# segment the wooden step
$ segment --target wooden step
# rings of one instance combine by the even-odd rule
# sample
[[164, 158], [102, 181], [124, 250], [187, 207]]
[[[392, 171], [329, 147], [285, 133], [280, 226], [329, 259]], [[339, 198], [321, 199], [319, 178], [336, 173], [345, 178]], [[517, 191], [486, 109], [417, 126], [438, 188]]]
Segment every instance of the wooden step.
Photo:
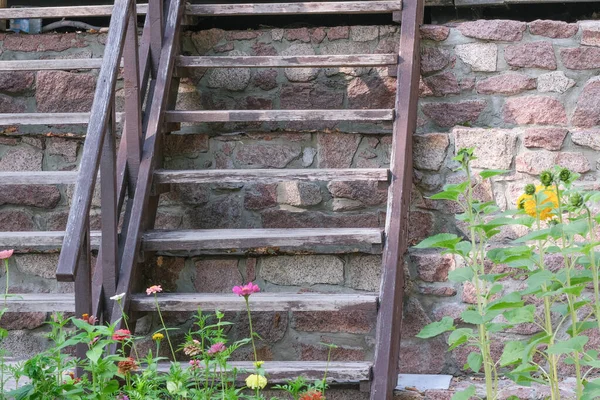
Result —
[[102, 58], [94, 58], [92, 59], [59, 59], [37, 60], [22, 60], [0, 61], [0, 71], [27, 71], [50, 70], [75, 70], [98, 69], [102, 66]]
[[[85, 113], [81, 112], [79, 113], [8, 113], [0, 114], [0, 125], [67, 125], [88, 124], [90, 117], [90, 113]], [[121, 122], [125, 114], [120, 112], [116, 114], [117, 122]]]
[[[276, 384], [285, 383], [300, 376], [304, 377], [309, 381], [320, 380], [327, 374], [327, 381], [331, 384], [354, 384], [362, 381], [366, 381], [370, 380], [371, 376], [372, 363], [367, 361], [361, 362], [351, 362], [339, 361], [327, 363], [326, 361], [266, 361], [263, 365], [269, 384]], [[253, 372], [254, 367], [252, 362], [236, 362], [227, 363], [232, 368], [236, 368], [240, 373], [237, 377], [239, 382], [243, 382], [247, 375]], [[170, 363], [165, 362], [160, 362], [157, 370], [165, 374], [169, 371]]]
[[260, 121], [264, 122], [271, 121], [360, 121], [392, 121], [394, 117], [394, 109], [360, 109], [352, 110], [344, 109], [342, 110], [220, 110], [198, 111], [166, 111], [166, 118], [167, 122], [183, 123], [186, 122], [253, 122]]
[[180, 67], [209, 68], [257, 68], [280, 67], [290, 68], [319, 67], [371, 67], [396, 65], [398, 61], [398, 56], [394, 54], [357, 54], [355, 55], [326, 55], [304, 56], [212, 56], [208, 57], [204, 56], [178, 56], [176, 65]]
[[[315, 311], [322, 312], [329, 311], [350, 312], [358, 310], [376, 312], [378, 297], [374, 294], [340, 294], [304, 293], [300, 294], [288, 293], [258, 293], [251, 296], [251, 309], [256, 312], [263, 311]], [[199, 309], [206, 311], [246, 311], [246, 305], [244, 299], [234, 294], [190, 293], [169, 293], [157, 295], [158, 301], [161, 311], [169, 312], [178, 311], [193, 312]], [[155, 311], [156, 307], [154, 296], [148, 296], [144, 293], [132, 295], [131, 306], [133, 310], [146, 312]]]
[[71, 313], [75, 311], [75, 303], [73, 294], [59, 294], [38, 293], [34, 294], [16, 294], [12, 295], [5, 301], [0, 297], [0, 308], [6, 308], [8, 312], [58, 312]]
[[0, 185], [38, 185], [61, 184], [75, 184], [78, 173], [77, 171], [22, 171], [18, 172], [0, 172]]
[[[388, 181], [389, 175], [389, 169], [258, 169], [246, 170], [226, 169], [224, 170], [157, 170], [154, 175], [154, 182], [159, 184], [168, 183], [178, 184], [185, 183], [274, 183], [292, 181]], [[2, 176], [0, 172], [0, 183]]]
[[[0, 249], [14, 249], [17, 253], [40, 252], [55, 252], [61, 249], [64, 237], [64, 231], [31, 231], [27, 232], [0, 232]], [[91, 237], [91, 245], [93, 249], [97, 249], [100, 245], [101, 233], [98, 231], [92, 231], [90, 235]]]
[[320, 229], [304, 228], [300, 229], [217, 229], [203, 230], [151, 231], [144, 234], [142, 246], [145, 251], [156, 251], [162, 254], [181, 255], [222, 254], [260, 254], [264, 255], [277, 254], [337, 254], [359, 252], [377, 254], [381, 252], [382, 246], [382, 230], [375, 228], [346, 228]]

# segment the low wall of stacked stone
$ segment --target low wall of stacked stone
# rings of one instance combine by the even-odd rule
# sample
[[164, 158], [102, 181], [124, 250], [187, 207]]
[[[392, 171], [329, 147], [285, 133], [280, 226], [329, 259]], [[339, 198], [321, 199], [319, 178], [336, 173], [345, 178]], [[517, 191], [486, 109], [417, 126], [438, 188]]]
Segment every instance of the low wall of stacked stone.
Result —
[[[458, 147], [476, 147], [476, 168], [509, 168], [512, 172], [478, 188], [481, 200], [496, 200], [501, 208], [511, 208], [526, 183], [532, 182], [540, 171], [557, 163], [581, 173], [583, 183], [595, 188], [600, 134], [600, 22], [565, 23], [558, 21], [473, 21], [450, 26], [423, 26], [421, 98], [417, 133], [414, 137], [414, 188], [409, 230], [411, 246], [434, 232], [459, 232], [451, 206], [426, 199], [447, 183], [460, 181], [451, 158]], [[310, 183], [178, 185], [161, 197], [156, 228], [170, 229], [337, 227], [382, 227], [384, 222], [387, 186], [367, 183]], [[391, 137], [390, 124], [284, 123], [185, 125], [164, 142], [165, 169], [243, 168], [376, 168], [389, 166]], [[386, 68], [241, 69], [193, 70], [181, 80], [177, 109], [291, 109], [394, 108], [395, 81]], [[232, 285], [252, 279], [268, 292], [289, 291], [349, 292], [378, 291], [381, 256], [368, 254], [332, 255], [276, 255], [267, 253], [244, 256], [156, 257], [146, 261], [143, 284], [162, 284], [166, 291], [193, 292], [229, 292]], [[426, 323], [447, 315], [458, 318], [460, 312], [474, 302], [473, 288], [447, 282], [448, 271], [456, 267], [458, 261], [434, 252], [411, 251], [406, 259], [407, 283], [400, 367], [404, 373], [462, 373], [468, 350], [447, 351], [443, 339], [423, 341], [414, 337]], [[186, 55], [261, 55], [387, 53], [397, 51], [400, 31], [396, 25], [227, 31], [216, 29], [185, 32], [182, 49]], [[367, 313], [277, 313], [257, 313], [255, 325], [264, 340], [259, 344], [262, 359], [315, 360], [327, 357], [319, 342], [333, 342], [340, 346], [332, 355], [337, 360], [372, 359], [376, 315]], [[96, 74], [84, 71], [48, 72], [0, 73], [0, 112], [56, 112], [89, 111], [93, 97]], [[75, 169], [81, 155], [83, 127], [54, 126], [50, 127], [5, 127], [0, 139], [0, 171]], [[72, 188], [56, 186], [0, 187], [0, 230], [62, 230], [65, 226]], [[0, 36], [1, 60], [101, 57], [105, 37], [101, 34], [11, 35]], [[65, 292], [73, 289], [54, 280], [57, 254], [22, 254], [11, 260], [11, 292]], [[6, 315], [0, 323], [13, 331], [5, 346], [18, 357], [34, 354], [46, 345], [43, 324], [46, 313], [27, 315]], [[229, 334], [234, 339], [249, 334], [244, 315], [231, 314], [227, 317], [238, 322]], [[169, 323], [182, 328], [181, 338], [191, 323], [189, 313], [169, 314]], [[503, 340], [537, 332], [533, 325], [504, 333], [495, 344], [499, 349]], [[149, 335], [158, 321], [149, 314], [137, 326], [138, 334]], [[99, 199], [94, 199], [92, 228], [99, 228]], [[504, 280], [505, 290], [519, 289], [521, 281]], [[520, 232], [506, 230], [498, 240], [515, 238]], [[589, 339], [593, 346], [600, 345], [600, 338]]]

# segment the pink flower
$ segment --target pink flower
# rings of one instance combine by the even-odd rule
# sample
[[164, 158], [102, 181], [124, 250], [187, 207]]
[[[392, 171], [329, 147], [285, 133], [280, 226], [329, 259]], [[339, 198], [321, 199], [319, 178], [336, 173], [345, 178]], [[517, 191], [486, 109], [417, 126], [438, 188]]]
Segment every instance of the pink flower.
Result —
[[10, 258], [13, 254], [14, 250], [10, 249], [12, 250], [8, 250], [0, 251], [0, 260], [5, 259], [6, 259]]
[[148, 295], [149, 295], [157, 293], [162, 292], [162, 287], [159, 285], [154, 285], [146, 289], [147, 296]]
[[200, 365], [201, 365], [199, 360], [190, 360], [189, 362], [190, 368], [195, 369], [200, 367]]
[[260, 288], [256, 285], [251, 282], [249, 282], [249, 283], [243, 286], [237, 286], [233, 287], [232, 292], [238, 295], [239, 296], [247, 297], [254, 293], [260, 292]]
[[207, 354], [212, 355], [222, 352], [226, 350], [226, 345], [225, 347], [224, 343], [219, 342], [212, 345], [207, 352]]
[[131, 333], [129, 330], [125, 329], [119, 329], [114, 332], [112, 336], [112, 339], [118, 341], [122, 341], [130, 338], [131, 337]]

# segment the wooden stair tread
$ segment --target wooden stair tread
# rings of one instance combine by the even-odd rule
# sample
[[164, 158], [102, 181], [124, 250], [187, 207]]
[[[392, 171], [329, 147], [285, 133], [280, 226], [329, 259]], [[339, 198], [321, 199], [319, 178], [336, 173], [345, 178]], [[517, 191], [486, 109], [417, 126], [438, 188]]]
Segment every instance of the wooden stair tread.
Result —
[[172, 110], [165, 113], [167, 122], [174, 122], [178, 123], [189, 122], [258, 122], [277, 121], [281, 122], [292, 121], [392, 121], [394, 117], [394, 109], [354, 109], [306, 110], [302, 110], [209, 110], [187, 111]]
[[7, 308], [7, 312], [75, 312], [75, 307], [74, 294], [70, 293], [61, 294], [39, 293], [33, 294], [17, 294], [11, 295], [5, 302], [0, 298], [0, 307]]
[[398, 56], [395, 54], [355, 54], [351, 55], [314, 55], [306, 56], [302, 55], [294, 56], [179, 56], [175, 64], [180, 67], [209, 68], [252, 68], [281, 67], [292, 68], [297, 67], [301, 68], [308, 67], [372, 67], [394, 65], [398, 63]]
[[[0, 232], [0, 249], [14, 249], [16, 253], [31, 252], [49, 252], [58, 251], [62, 247], [65, 231], [18, 231], [16, 232]], [[100, 231], [91, 231], [90, 236], [91, 248], [96, 249], [100, 246], [101, 235]]]
[[[251, 308], [255, 312], [262, 311], [337, 311], [350, 312], [358, 310], [376, 311], [378, 298], [376, 294], [340, 294], [304, 293], [300, 294], [290, 293], [259, 293], [252, 295]], [[247, 309], [243, 298], [231, 293], [222, 294], [204, 293], [169, 293], [156, 296], [162, 311], [196, 311], [200, 308], [204, 311], [243, 311]], [[154, 311], [156, 306], [154, 297], [144, 294], [135, 294], [131, 296], [131, 306], [134, 311]]]
[[0, 185], [37, 185], [60, 184], [75, 184], [78, 173], [77, 171], [21, 171], [17, 172], [0, 172]]
[[[322, 379], [327, 370], [328, 383], [356, 383], [360, 381], [369, 381], [371, 376], [372, 362], [366, 361], [354, 361], [350, 362], [340, 361], [336, 361], [328, 363], [325, 361], [265, 361], [263, 367], [266, 373], [269, 383], [273, 384], [284, 383], [288, 380], [303, 376], [309, 381]], [[239, 381], [243, 381], [249, 373], [252, 373], [254, 367], [252, 362], [244, 361], [234, 361], [228, 363], [231, 368], [236, 368], [241, 371], [248, 371], [248, 373], [241, 373], [238, 377]], [[158, 371], [165, 373], [169, 371], [170, 363], [162, 362], [158, 366]]]
[[300, 253], [333, 254], [356, 252], [380, 253], [382, 241], [382, 231], [378, 228], [302, 228], [300, 229], [218, 229], [200, 230], [152, 231], [144, 233], [142, 246], [144, 250], [153, 251], [169, 254], [184, 252], [188, 254], [237, 254], [241, 253], [270, 254]]
[[388, 169], [356, 169], [247, 169], [199, 170], [156, 170], [154, 176], [155, 183], [213, 183], [234, 182], [273, 183], [289, 181], [388, 181]]
[[[88, 124], [90, 119], [90, 113], [82, 112], [74, 112], [72, 113], [4, 113], [0, 114], [0, 125], [69, 125]], [[119, 113], [116, 113], [117, 122], [121, 122], [123, 119], [124, 113]]]

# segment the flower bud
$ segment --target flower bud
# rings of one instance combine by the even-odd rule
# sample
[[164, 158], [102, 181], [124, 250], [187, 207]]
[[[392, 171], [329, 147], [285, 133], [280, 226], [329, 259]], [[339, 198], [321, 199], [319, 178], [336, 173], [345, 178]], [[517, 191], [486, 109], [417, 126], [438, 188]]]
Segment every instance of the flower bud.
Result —
[[535, 185], [531, 184], [527, 184], [525, 187], [525, 193], [528, 195], [534, 195], [536, 191]]
[[540, 180], [542, 184], [546, 187], [551, 186], [553, 182], [554, 178], [551, 172], [546, 170], [547, 171], [543, 171], [540, 175]]
[[579, 193], [575, 193], [570, 197], [569, 201], [570, 205], [574, 207], [581, 207], [583, 204], [583, 196]]
[[559, 179], [563, 182], [568, 182], [571, 176], [571, 172], [566, 168], [564, 168], [560, 171], [559, 175]]

